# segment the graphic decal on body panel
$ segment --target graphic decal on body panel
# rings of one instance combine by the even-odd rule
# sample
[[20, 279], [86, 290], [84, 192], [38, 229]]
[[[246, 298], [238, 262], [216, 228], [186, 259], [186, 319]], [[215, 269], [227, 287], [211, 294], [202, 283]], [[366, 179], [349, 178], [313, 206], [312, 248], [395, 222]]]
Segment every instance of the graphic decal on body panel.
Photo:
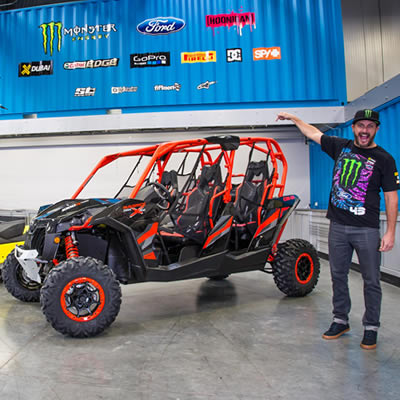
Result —
[[333, 185], [331, 196], [331, 201], [334, 206], [351, 212], [356, 215], [365, 215], [365, 208], [366, 193], [373, 171], [376, 160], [370, 158], [366, 158], [361, 155], [352, 153], [349, 148], [344, 148], [341, 153], [337, 161], [334, 172]]

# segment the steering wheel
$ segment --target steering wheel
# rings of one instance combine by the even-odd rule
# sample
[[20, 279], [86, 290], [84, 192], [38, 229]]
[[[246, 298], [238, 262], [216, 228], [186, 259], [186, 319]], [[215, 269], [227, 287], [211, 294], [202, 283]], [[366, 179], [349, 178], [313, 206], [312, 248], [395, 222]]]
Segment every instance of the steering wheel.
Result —
[[154, 187], [154, 191], [161, 200], [169, 202], [167, 206], [163, 206], [162, 204], [157, 204], [157, 206], [161, 209], [166, 210], [173, 201], [172, 197], [169, 191], [165, 186], [160, 183], [156, 181], [151, 183]]

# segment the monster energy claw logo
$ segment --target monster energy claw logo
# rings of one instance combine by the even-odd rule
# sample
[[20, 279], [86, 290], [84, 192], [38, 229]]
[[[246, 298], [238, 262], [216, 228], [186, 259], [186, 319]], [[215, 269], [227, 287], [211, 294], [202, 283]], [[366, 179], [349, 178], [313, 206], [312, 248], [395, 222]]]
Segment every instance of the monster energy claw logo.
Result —
[[365, 117], [367, 118], [371, 118], [372, 112], [372, 110], [365, 110]]
[[344, 163], [340, 179], [340, 182], [343, 187], [347, 187], [348, 185], [349, 179], [353, 173], [354, 170], [354, 173], [353, 178], [351, 183], [352, 187], [354, 185], [356, 181], [358, 176], [359, 170], [362, 164], [361, 162], [354, 159], [343, 159]]
[[53, 22], [48, 23], [43, 23], [38, 27], [42, 29], [43, 44], [43, 48], [46, 55], [49, 46], [51, 56], [53, 53], [53, 47], [55, 36], [57, 36], [57, 47], [58, 53], [61, 49], [62, 37], [61, 33], [62, 27], [62, 22]]

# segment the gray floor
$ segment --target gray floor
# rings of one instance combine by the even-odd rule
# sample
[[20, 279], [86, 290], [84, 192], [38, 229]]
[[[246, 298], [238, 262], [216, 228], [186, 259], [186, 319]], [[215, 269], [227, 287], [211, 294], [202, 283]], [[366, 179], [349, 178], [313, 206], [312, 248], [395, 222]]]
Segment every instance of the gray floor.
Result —
[[331, 400], [399, 399], [400, 386], [399, 317], [399, 288], [383, 283], [384, 292], [382, 322], [377, 350], [364, 351], [358, 346], [362, 335], [361, 318], [363, 312], [362, 287], [359, 274], [353, 271], [350, 277], [353, 302], [350, 333], [335, 341], [324, 341], [320, 334], [329, 326], [331, 315], [329, 273], [327, 263], [323, 261], [320, 283], [310, 296], [300, 299], [285, 298], [276, 288], [271, 276], [258, 272], [234, 275], [224, 282], [217, 283], [205, 280], [196, 280], [173, 283], [157, 283], [123, 286], [123, 301], [120, 313], [113, 325], [99, 337], [88, 339], [75, 339], [63, 337], [47, 324], [37, 304], [25, 304], [13, 299], [0, 284], [0, 399], [40, 400], [53, 399], [181, 399], [222, 399], [262, 399]]

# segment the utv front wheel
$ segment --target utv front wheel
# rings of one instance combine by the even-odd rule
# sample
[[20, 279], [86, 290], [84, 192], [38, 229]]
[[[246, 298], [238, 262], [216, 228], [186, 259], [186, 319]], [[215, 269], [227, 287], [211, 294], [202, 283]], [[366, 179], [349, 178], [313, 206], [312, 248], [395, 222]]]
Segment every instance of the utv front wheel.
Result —
[[62, 262], [50, 272], [41, 291], [40, 299], [42, 310], [47, 319], [58, 332], [74, 337], [89, 337], [97, 335], [106, 329], [115, 319], [120, 309], [121, 299], [121, 290], [119, 284], [110, 268], [100, 261], [90, 257], [78, 257]]
[[1, 270], [3, 280], [5, 286], [9, 293], [13, 295], [16, 298], [24, 302], [38, 302], [40, 298], [40, 292], [41, 284], [37, 282], [30, 280], [22, 267], [16, 258], [13, 250], [7, 257]]
[[310, 293], [314, 288], [318, 281], [320, 270], [320, 264], [318, 254], [316, 250], [312, 244], [305, 240], [299, 239], [292, 239], [278, 245], [278, 251], [272, 264], [272, 268], [274, 280], [278, 288], [289, 297], [301, 297]]

